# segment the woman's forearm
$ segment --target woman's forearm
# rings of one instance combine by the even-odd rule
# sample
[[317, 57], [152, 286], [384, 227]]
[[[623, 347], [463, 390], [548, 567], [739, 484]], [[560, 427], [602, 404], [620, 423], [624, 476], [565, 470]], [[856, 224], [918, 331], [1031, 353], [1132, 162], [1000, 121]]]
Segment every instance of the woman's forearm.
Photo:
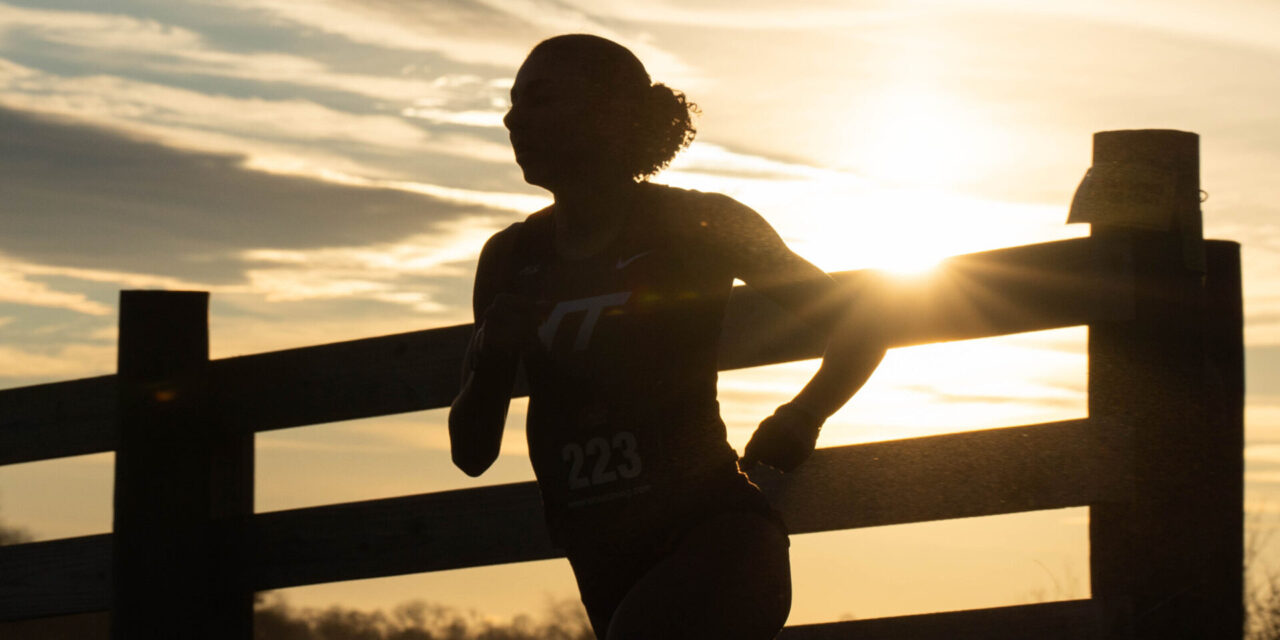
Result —
[[855, 310], [835, 325], [829, 339], [820, 368], [792, 402], [811, 413], [819, 420], [824, 420], [837, 411], [865, 384], [885, 355], [886, 347], [878, 321], [865, 311], [866, 306], [862, 305], [864, 310]]
[[478, 476], [488, 469], [499, 454], [503, 430], [516, 375], [518, 357], [513, 355], [474, 368], [468, 372], [459, 394], [451, 406], [448, 421], [452, 457], [454, 464], [472, 477]]

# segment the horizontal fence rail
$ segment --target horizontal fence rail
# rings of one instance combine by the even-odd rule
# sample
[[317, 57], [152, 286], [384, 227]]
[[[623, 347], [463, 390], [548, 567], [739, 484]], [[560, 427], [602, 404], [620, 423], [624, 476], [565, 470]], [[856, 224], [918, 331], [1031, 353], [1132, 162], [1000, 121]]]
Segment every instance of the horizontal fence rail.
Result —
[[1097, 604], [1090, 600], [1073, 600], [975, 610], [957, 611], [807, 625], [788, 626], [777, 636], [777, 640], [1069, 640], [1102, 640], [1106, 637]]
[[[819, 449], [797, 472], [784, 475], [765, 470], [752, 474], [796, 534], [1080, 506], [1129, 497], [1130, 480], [1120, 473], [1129, 454], [1127, 430], [1086, 420], [1060, 422]], [[528, 482], [257, 514], [251, 518], [253, 587], [262, 590], [320, 583], [546, 559], [561, 556], [546, 533], [536, 486]], [[0, 548], [0, 575], [6, 576], [0, 595], [0, 620], [104, 609], [109, 597], [110, 534]]]
[[[890, 288], [888, 338], [891, 346], [907, 346], [941, 341], [984, 337], [1123, 319], [1132, 314], [1133, 299], [1124, 246], [1106, 239], [1082, 238], [958, 256], [945, 261], [930, 279], [885, 281], [885, 276], [871, 271], [840, 272], [833, 276], [853, 286], [865, 283]], [[222, 428], [260, 431], [445, 407], [457, 393], [462, 353], [470, 336], [471, 324], [214, 360], [210, 372]], [[0, 465], [115, 450], [117, 444], [115, 375], [0, 391]], [[726, 370], [821, 356], [824, 343], [765, 297], [739, 286], [731, 298], [722, 333], [720, 368]]]

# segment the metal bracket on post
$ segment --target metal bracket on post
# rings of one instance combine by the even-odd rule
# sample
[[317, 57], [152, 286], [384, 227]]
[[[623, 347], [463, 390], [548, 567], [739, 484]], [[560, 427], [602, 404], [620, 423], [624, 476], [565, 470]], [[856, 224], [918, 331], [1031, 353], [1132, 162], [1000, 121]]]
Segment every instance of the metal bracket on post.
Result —
[[1178, 235], [1183, 239], [1182, 260], [1185, 267], [1197, 273], [1205, 272], [1205, 261], [1200, 201], [1198, 136], [1193, 133], [1170, 130], [1099, 131], [1094, 137], [1095, 157], [1072, 198], [1067, 223], [1087, 223], [1110, 230], [1128, 229], [1165, 232]]

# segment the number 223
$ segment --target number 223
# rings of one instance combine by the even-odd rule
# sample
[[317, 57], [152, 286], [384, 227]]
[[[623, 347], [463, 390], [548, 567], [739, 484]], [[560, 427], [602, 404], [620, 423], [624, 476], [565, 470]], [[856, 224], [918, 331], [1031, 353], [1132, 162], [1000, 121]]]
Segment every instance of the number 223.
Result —
[[[569, 443], [562, 448], [562, 459], [570, 464], [569, 483], [570, 489], [578, 489], [610, 483], [620, 479], [631, 479], [640, 475], [642, 466], [636, 438], [631, 432], [624, 431], [614, 434], [611, 441], [603, 437], [597, 437], [587, 440], [585, 444]], [[592, 463], [589, 476], [584, 473], [588, 463]], [[621, 460], [614, 458], [615, 453]]]

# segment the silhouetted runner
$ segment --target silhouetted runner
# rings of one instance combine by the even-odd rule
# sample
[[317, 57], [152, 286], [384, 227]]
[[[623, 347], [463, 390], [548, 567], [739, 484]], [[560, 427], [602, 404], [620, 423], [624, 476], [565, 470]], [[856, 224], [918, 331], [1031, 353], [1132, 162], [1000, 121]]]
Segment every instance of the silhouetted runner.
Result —
[[[516, 76], [505, 122], [525, 181], [551, 191], [555, 203], [489, 238], [480, 255], [473, 300], [477, 328], [468, 352], [463, 385], [448, 417], [454, 462], [469, 475], [478, 476], [496, 460], [518, 362], [523, 361], [530, 386], [527, 431], [530, 455], [554, 541], [567, 552], [594, 630], [601, 640], [706, 638], [760, 639], [774, 638], [789, 613], [791, 595], [787, 532], [782, 521], [740, 469], [761, 462], [789, 472], [812, 453], [821, 424], [861, 387], [884, 353], [876, 334], [822, 271], [792, 253], [759, 214], [728, 197], [648, 183], [693, 138], [692, 107], [679, 92], [651, 82], [641, 62], [626, 48], [600, 37], [572, 34], [546, 40], [533, 49]], [[739, 278], [831, 336], [823, 366], [798, 396], [761, 423], [740, 460], [728, 442], [716, 399], [717, 345], [724, 308], [735, 278]]]

